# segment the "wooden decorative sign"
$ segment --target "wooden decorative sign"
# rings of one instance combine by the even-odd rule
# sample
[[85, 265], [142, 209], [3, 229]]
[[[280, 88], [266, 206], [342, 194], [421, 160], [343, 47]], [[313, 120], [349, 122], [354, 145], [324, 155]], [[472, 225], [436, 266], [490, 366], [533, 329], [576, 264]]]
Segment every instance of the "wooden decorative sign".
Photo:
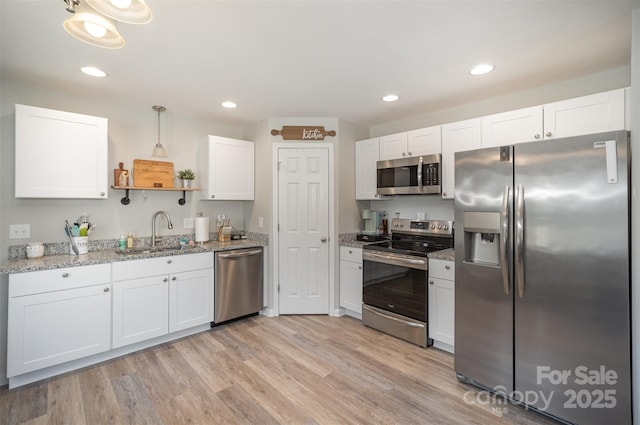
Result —
[[327, 136], [335, 137], [337, 131], [326, 131], [323, 126], [283, 126], [282, 130], [271, 129], [271, 135], [281, 135], [284, 140], [323, 140]]

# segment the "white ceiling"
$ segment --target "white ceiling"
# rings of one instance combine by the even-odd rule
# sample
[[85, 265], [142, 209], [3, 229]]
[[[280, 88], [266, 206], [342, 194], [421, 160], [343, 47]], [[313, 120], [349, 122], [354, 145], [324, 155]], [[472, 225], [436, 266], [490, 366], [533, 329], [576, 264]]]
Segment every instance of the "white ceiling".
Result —
[[[62, 23], [69, 15], [62, 0], [0, 0], [0, 72], [3, 76], [79, 94], [100, 96], [105, 102], [144, 107], [159, 104], [176, 113], [242, 125], [273, 117], [331, 116], [366, 125], [378, 125], [498, 95], [544, 85], [626, 65], [630, 63], [631, 11], [640, 7], [640, 0], [560, 1], [444, 1], [282, 1], [146, 0], [153, 11], [153, 22], [143, 25], [117, 24], [128, 44], [121, 50], [100, 49], [75, 40], [63, 30]], [[484, 77], [468, 76], [468, 69], [481, 61], [496, 64], [496, 71]], [[89, 78], [78, 71], [84, 65], [99, 66], [110, 75], [104, 79]], [[379, 100], [388, 93], [400, 95], [400, 100], [390, 105]], [[236, 110], [224, 110], [219, 103], [231, 99], [240, 105]]]

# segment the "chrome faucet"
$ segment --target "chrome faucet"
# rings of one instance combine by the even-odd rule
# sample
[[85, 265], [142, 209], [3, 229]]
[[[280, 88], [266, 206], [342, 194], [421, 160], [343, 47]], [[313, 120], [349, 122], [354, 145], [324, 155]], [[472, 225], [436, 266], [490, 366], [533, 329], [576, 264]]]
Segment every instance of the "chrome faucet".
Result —
[[173, 225], [170, 217], [168, 213], [164, 211], [159, 211], [155, 213], [154, 214], [152, 220], [152, 233], [151, 246], [154, 247], [156, 246], [156, 242], [158, 242], [162, 239], [156, 236], [156, 219], [158, 215], [164, 215], [167, 221], [168, 227], [168, 229], [173, 229]]

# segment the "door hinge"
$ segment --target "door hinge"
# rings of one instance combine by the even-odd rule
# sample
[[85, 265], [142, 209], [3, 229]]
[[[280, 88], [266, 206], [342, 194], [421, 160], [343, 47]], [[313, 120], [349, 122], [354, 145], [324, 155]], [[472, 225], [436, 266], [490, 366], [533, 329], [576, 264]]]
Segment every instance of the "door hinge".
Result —
[[279, 233], [280, 229], [280, 226], [278, 222], [277, 226], [277, 230]]
[[280, 286], [278, 283], [277, 287], [277, 291], [279, 294], [280, 290]]

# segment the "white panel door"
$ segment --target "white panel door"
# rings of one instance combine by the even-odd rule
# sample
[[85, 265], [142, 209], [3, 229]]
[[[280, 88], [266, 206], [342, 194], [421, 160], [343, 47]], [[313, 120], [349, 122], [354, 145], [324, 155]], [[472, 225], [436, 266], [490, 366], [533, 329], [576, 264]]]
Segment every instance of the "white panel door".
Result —
[[329, 153], [327, 148], [284, 149], [278, 149], [278, 208], [279, 266], [278, 270], [280, 314], [329, 314], [329, 242]]

